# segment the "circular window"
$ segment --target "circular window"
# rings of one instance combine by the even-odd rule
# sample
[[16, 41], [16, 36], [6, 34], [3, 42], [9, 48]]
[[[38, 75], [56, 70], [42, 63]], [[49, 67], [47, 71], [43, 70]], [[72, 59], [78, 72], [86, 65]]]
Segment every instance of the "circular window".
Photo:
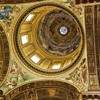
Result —
[[62, 26], [60, 29], [60, 33], [61, 35], [65, 35], [69, 32], [68, 31], [67, 27]]
[[14, 45], [16, 46], [16, 50], [19, 56], [24, 63], [31, 69], [35, 71], [47, 74], [53, 74], [63, 72], [74, 66], [74, 65], [78, 60], [82, 53], [83, 48], [84, 40], [83, 30], [80, 23], [74, 14], [67, 9], [57, 4], [47, 3], [43, 3], [45, 4], [40, 4], [36, 5], [29, 9], [22, 15], [17, 23], [15, 30], [14, 39]]

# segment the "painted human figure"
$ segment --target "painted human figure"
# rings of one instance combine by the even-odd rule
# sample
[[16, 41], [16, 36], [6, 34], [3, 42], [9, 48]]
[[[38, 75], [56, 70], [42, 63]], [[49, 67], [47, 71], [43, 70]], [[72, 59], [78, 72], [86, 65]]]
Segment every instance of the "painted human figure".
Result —
[[0, 12], [1, 10], [0, 14], [0, 18], [1, 20], [9, 18], [8, 17], [10, 12], [11, 14], [12, 10], [12, 7], [8, 6], [3, 6], [5, 7], [1, 7]]

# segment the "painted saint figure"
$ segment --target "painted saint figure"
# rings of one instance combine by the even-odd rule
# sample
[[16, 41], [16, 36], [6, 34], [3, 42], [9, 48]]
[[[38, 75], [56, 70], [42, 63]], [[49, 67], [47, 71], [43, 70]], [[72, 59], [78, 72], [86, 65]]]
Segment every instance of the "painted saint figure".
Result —
[[6, 19], [8, 19], [9, 15], [12, 11], [12, 7], [8, 6], [4, 6], [6, 7], [1, 7], [1, 9], [0, 10], [1, 10], [0, 14], [0, 18], [1, 20]]

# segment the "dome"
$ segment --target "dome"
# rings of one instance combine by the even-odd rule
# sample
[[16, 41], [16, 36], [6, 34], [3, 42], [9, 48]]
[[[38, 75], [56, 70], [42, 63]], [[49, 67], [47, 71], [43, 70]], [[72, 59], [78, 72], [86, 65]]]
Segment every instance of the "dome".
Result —
[[74, 65], [79, 59], [82, 53], [84, 42], [84, 38], [83, 31], [82, 27], [80, 23], [74, 14], [69, 10], [61, 6], [61, 5], [49, 3], [42, 3], [44, 4], [39, 4], [34, 6], [26, 11], [19, 19], [16, 25], [14, 35], [14, 45], [18, 54], [18, 55], [21, 59], [27, 66], [29, 68], [32, 70], [46, 74], [52, 74], [59, 73], [65, 71], [67, 71], [74, 66]]

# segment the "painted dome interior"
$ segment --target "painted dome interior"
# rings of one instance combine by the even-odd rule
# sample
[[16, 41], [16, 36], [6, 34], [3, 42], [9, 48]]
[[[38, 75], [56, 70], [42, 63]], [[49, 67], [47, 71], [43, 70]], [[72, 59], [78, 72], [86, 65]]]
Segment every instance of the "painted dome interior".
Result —
[[99, 0], [0, 0], [0, 100], [59, 100], [85, 100], [89, 99], [93, 100], [97, 99], [100, 100], [100, 33], [100, 4]]
[[50, 73], [50, 74], [54, 73], [58, 73], [68, 69], [71, 68], [78, 59], [80, 56], [83, 49], [84, 39], [83, 31], [79, 21], [77, 19], [73, 13], [72, 13], [67, 9], [61, 6], [57, 6], [53, 4], [45, 4], [41, 5], [41, 4], [35, 6], [29, 10], [24, 14], [22, 16], [19, 21], [19, 22], [16, 26], [15, 34], [16, 34], [14, 39], [16, 40], [15, 45], [19, 55], [24, 62], [26, 62], [26, 65], [33, 70], [39, 71], [45, 73]]

